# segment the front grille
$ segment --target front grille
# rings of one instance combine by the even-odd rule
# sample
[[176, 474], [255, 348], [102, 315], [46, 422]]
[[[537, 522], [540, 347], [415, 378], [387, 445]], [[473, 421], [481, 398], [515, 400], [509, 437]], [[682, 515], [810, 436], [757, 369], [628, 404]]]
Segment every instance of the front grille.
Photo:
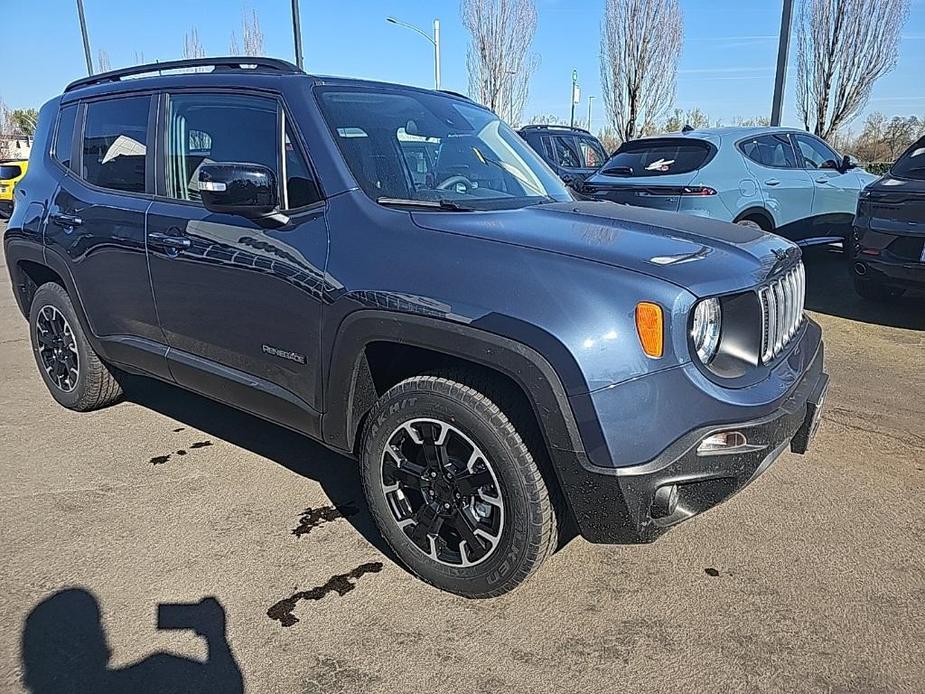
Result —
[[802, 321], [805, 295], [805, 272], [802, 262], [758, 291], [761, 306], [762, 322], [762, 338], [761, 357], [763, 363], [768, 363], [778, 356], [797, 332]]

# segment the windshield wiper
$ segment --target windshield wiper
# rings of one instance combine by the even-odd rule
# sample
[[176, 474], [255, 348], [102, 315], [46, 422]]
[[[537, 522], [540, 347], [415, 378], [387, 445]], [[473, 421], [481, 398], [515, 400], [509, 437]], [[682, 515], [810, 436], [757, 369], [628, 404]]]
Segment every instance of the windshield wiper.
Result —
[[387, 206], [399, 206], [420, 207], [453, 211], [459, 211], [463, 212], [474, 211], [475, 208], [469, 207], [448, 199], [432, 200], [410, 199], [386, 197], [380, 197], [376, 200], [379, 204]]
[[626, 175], [631, 176], [633, 175], [633, 171], [632, 167], [626, 166], [613, 166], [601, 170], [600, 174], [607, 176], [622, 176]]

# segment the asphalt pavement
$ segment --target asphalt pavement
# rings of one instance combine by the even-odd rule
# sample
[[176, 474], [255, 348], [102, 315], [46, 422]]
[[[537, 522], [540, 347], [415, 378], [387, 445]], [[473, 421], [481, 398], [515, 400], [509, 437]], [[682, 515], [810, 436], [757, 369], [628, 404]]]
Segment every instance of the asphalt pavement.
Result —
[[924, 692], [925, 684], [925, 297], [913, 297], [885, 306], [863, 301], [851, 291], [842, 255], [819, 249], [807, 254], [808, 310], [824, 327], [831, 386], [822, 426], [808, 455], [786, 454], [758, 481], [725, 504], [676, 528], [650, 546], [595, 546], [577, 538], [556, 554], [521, 588], [496, 600], [470, 601], [440, 592], [411, 577], [385, 550], [366, 513], [355, 464], [295, 434], [167, 385], [135, 378], [123, 403], [103, 411], [80, 415], [57, 406], [42, 385], [30, 351], [27, 324], [18, 312], [3, 266], [0, 306], [0, 692], [59, 691], [54, 677], [97, 691], [167, 692], [177, 682], [194, 691], [234, 692], [242, 681], [249, 692], [858, 692]]

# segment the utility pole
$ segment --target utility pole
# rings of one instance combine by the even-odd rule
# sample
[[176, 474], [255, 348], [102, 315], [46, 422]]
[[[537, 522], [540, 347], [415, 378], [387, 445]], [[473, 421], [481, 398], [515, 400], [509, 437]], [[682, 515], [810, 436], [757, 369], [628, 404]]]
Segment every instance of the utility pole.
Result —
[[575, 107], [579, 100], [579, 96], [578, 75], [577, 70], [573, 70], [572, 75], [571, 111], [570, 122], [570, 127], [574, 127], [575, 123]]
[[77, 0], [77, 5], [86, 62], [87, 65], [88, 75], [92, 76], [94, 72], [86, 24], [83, 2], [83, 0]]
[[588, 98], [588, 122], [587, 124], [589, 132], [593, 132], [591, 124], [592, 122], [592, 104], [595, 97], [590, 95]]
[[296, 65], [299, 69], [303, 69], [302, 34], [301, 36], [300, 17], [299, 0], [292, 0], [292, 18]]
[[780, 126], [784, 95], [792, 27], [792, 18], [793, 0], [783, 0], [782, 14], [775, 83], [770, 122], [771, 126]]
[[433, 22], [433, 39], [435, 55], [434, 57], [435, 63], [435, 89], [439, 91], [441, 87], [441, 67], [440, 44], [440, 20], [435, 18]]

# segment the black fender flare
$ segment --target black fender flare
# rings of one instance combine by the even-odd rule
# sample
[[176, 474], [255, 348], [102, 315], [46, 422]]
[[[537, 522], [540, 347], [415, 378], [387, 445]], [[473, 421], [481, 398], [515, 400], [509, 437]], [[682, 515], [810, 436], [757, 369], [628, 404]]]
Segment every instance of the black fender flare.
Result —
[[[375, 342], [389, 342], [432, 350], [475, 363], [502, 373], [521, 387], [531, 404], [548, 448], [584, 453], [583, 441], [565, 388], [558, 372], [543, 355], [525, 344], [472, 326], [429, 317], [369, 309], [356, 311], [345, 317], [333, 342], [332, 357], [325, 389], [326, 397], [322, 427], [324, 441], [332, 447], [352, 451], [359, 420], [353, 413], [356, 385], [366, 346]], [[578, 368], [574, 363], [559, 368]]]

